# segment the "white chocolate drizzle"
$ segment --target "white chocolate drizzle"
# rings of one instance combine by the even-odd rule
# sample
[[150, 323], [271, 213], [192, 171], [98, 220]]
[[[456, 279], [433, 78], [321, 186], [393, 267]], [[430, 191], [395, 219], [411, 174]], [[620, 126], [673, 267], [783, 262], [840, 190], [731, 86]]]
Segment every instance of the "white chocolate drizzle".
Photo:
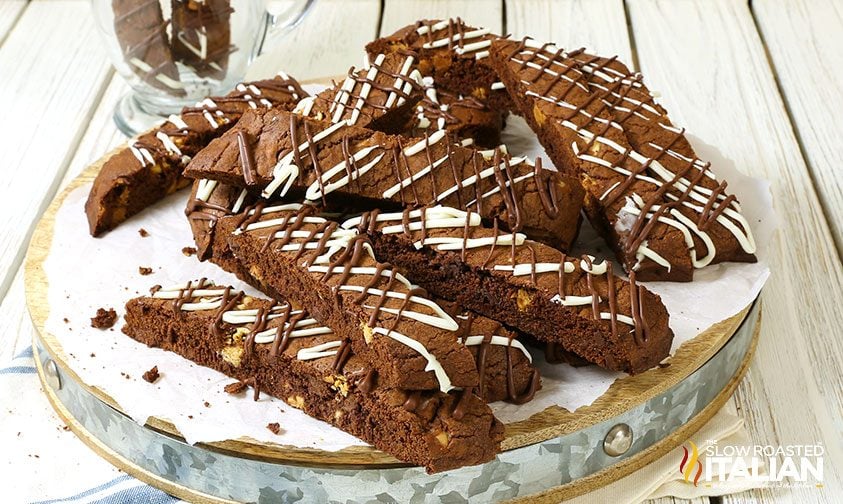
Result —
[[[337, 286], [338, 291], [356, 292], [378, 301], [378, 307], [361, 300], [360, 306], [371, 314], [380, 312], [392, 314], [399, 319], [404, 318], [448, 331], [456, 331], [460, 326], [448, 313], [433, 301], [414, 293], [417, 288], [407, 278], [384, 265], [372, 266], [361, 266], [332, 263], [333, 257], [352, 246], [359, 231], [338, 226], [331, 229], [327, 220], [320, 217], [292, 213], [303, 209], [301, 205], [292, 204], [273, 207], [251, 209], [246, 216], [253, 216], [258, 211], [263, 218], [252, 222], [234, 232], [239, 234], [252, 232], [262, 229], [278, 230], [273, 232], [267, 243], [282, 238], [285, 244], [274, 249], [281, 252], [300, 252], [304, 250], [325, 251], [303, 264], [310, 273], [329, 275], [342, 271], [347, 275], [356, 277], [377, 275], [389, 281], [387, 289], [377, 288], [374, 281], [363, 286], [346, 283]], [[387, 329], [376, 324], [372, 329], [373, 333], [389, 337], [413, 349], [427, 360], [426, 370], [433, 371], [442, 391], [446, 392], [454, 387], [441, 364], [420, 342], [393, 329]], [[370, 244], [363, 242], [361, 251], [374, 261], [374, 254]], [[385, 299], [403, 300], [400, 310], [384, 303]], [[304, 225], [311, 225], [309, 230], [296, 228]], [[314, 229], [312, 225], [323, 226]]]
[[[487, 341], [489, 344], [507, 347], [514, 347], [521, 351], [529, 362], [532, 363], [532, 357], [530, 353], [520, 341], [506, 337], [497, 335], [492, 335], [490, 339]], [[484, 339], [484, 335], [473, 335], [461, 339], [461, 343], [467, 346], [478, 346], [482, 344]]]
[[[662, 156], [673, 157], [688, 164], [688, 169], [694, 168], [697, 175], [717, 181], [708, 164], [698, 159], [691, 159], [666, 147], [650, 142], [648, 146], [661, 152], [657, 158], [650, 158], [630, 147], [624, 146], [569, 120], [563, 120], [559, 123], [596, 148], [606, 147], [616, 152], [624, 160], [635, 163], [643, 168], [634, 171], [582, 150], [576, 142], [572, 143], [572, 150], [579, 159], [608, 168], [623, 176], [661, 188], [667, 185], [682, 197], [668, 190], [663, 193], [666, 202], [675, 202], [701, 216], [714, 214], [714, 220], [730, 233], [745, 253], [752, 254], [757, 250], [749, 224], [741, 212], [740, 205], [721, 190], [716, 192], [675, 173], [665, 167], [658, 159]], [[581, 63], [576, 69], [600, 79], [605, 85], [593, 78], [588, 80], [587, 86], [564, 74], [574, 68], [565, 62], [569, 58], [577, 56], [562, 51], [550, 44], [540, 44], [530, 39], [525, 39], [523, 46], [511, 60], [578, 86], [588, 93], [593, 93], [589, 85], [614, 98], [614, 102], [601, 98], [606, 106], [625, 113], [632, 111], [639, 117], [651, 121], [661, 117], [660, 111], [648, 103], [609, 89], [609, 85], [623, 84], [643, 91], [640, 74], [626, 75], [606, 65], [596, 65], [594, 60]], [[714, 260], [717, 253], [712, 236], [672, 205], [661, 211], [662, 205], [646, 202], [642, 196], [633, 192], [625, 194], [626, 204], [619, 210], [615, 227], [617, 232], [628, 234], [637, 218], [649, 220], [656, 218], [658, 222], [680, 230], [694, 268], [702, 268]], [[588, 118], [592, 129], [599, 129], [600, 125], [608, 125], [617, 130], [624, 131], [622, 126], [615, 120], [595, 117], [585, 110], [559, 97], [527, 90], [526, 95], [549, 102]], [[647, 240], [642, 239], [635, 253], [638, 262], [632, 269], [637, 269], [643, 259], [648, 259], [670, 271], [672, 265], [668, 260], [649, 248]], [[682, 135], [684, 130], [659, 122], [659, 126], [677, 135]], [[605, 190], [600, 199], [605, 200], [622, 184], [618, 182]], [[694, 236], [707, 248], [701, 258], [694, 244]], [[522, 80], [522, 84], [529, 88], [533, 83]], [[540, 65], [534, 62], [537, 57], [545, 63]], [[630, 220], [628, 214], [636, 218]]]
[[[244, 293], [216, 286], [211, 282], [203, 279], [156, 290], [150, 297], [158, 299], [187, 301], [179, 303], [179, 310], [188, 312], [219, 310], [225, 301]], [[331, 329], [320, 324], [314, 318], [299, 318], [303, 310], [291, 310], [288, 304], [276, 304], [262, 317], [265, 322], [271, 321], [280, 317], [286, 318], [280, 328], [272, 327], [258, 332], [252, 335], [255, 344], [269, 344], [275, 341], [279, 332], [285, 332], [289, 339], [330, 335], [334, 334]], [[250, 334], [252, 328], [258, 321], [259, 309], [235, 308], [220, 313], [222, 321], [238, 328], [244, 334]], [[336, 340], [300, 349], [295, 357], [300, 360], [311, 360], [334, 355], [338, 352], [331, 350], [340, 346], [342, 341]], [[226, 294], [232, 297], [226, 298]]]
[[138, 160], [142, 167], [146, 167], [148, 163], [150, 166], [155, 165], [155, 160], [149, 150], [140, 144], [136, 138], [132, 138], [127, 143], [127, 145], [134, 157]]
[[[424, 238], [413, 241], [414, 247], [418, 249], [427, 246], [440, 251], [460, 251], [464, 253], [472, 249], [488, 247], [505, 246], [504, 250], [514, 245], [512, 252], [513, 261], [522, 246], [534, 246], [521, 233], [493, 232], [487, 229], [489, 236], [470, 237], [472, 228], [482, 227], [481, 220], [476, 213], [443, 206], [435, 206], [393, 213], [374, 212], [349, 219], [340, 226], [345, 229], [357, 229], [365, 227], [384, 235], [414, 233], [411, 238], [416, 238], [419, 234]], [[556, 278], [571, 274], [578, 270], [590, 276], [608, 276], [609, 264], [606, 260], [598, 261], [595, 257], [588, 255], [582, 257], [578, 264], [573, 260], [567, 260], [564, 255], [559, 262], [538, 262], [507, 264], [496, 263], [484, 264], [483, 268], [514, 277], [529, 276], [535, 278], [549, 274]], [[567, 295], [560, 289], [564, 282], [559, 282], [559, 288], [549, 301], [568, 307], [591, 306], [601, 319], [628, 324], [635, 330], [635, 322], [631, 316], [616, 313], [613, 321], [611, 311], [605, 312], [594, 309], [604, 300], [593, 289], [590, 295]], [[459, 230], [458, 234], [446, 236], [430, 236], [435, 229]]]
[[[488, 49], [491, 45], [492, 40], [485, 37], [490, 34], [490, 30], [485, 28], [465, 31], [461, 20], [448, 19], [429, 25], [423, 25], [417, 28], [416, 32], [420, 35], [428, 35], [431, 40], [422, 45], [422, 49], [431, 49], [447, 47], [459, 55], [466, 55], [473, 54], [476, 60], [486, 58], [489, 54]], [[445, 31], [445, 35], [440, 38], [440, 31]], [[483, 40], [473, 41], [478, 38], [483, 38]]]

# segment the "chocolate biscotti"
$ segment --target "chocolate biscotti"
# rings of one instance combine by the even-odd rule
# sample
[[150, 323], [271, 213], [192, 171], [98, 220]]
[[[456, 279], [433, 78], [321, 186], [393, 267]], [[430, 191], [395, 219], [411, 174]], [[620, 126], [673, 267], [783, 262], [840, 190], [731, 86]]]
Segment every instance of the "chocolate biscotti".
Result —
[[439, 88], [464, 96], [469, 96], [488, 101], [489, 105], [496, 110], [509, 110], [511, 103], [488, 59], [491, 43], [500, 37], [487, 29], [468, 26], [460, 18], [444, 20], [422, 20], [398, 30], [392, 34], [378, 39], [366, 45], [366, 50], [370, 55], [398, 51], [412, 50], [419, 55], [418, 68], [422, 75], [432, 77]]
[[[344, 124], [313, 120], [280, 110], [248, 111], [236, 126], [194, 157], [185, 170], [185, 176], [200, 179], [214, 179], [229, 185], [261, 190], [264, 197], [300, 198], [330, 204], [331, 200], [353, 201], [361, 207], [416, 206], [439, 203], [450, 206], [472, 209], [489, 221], [496, 218], [507, 228], [517, 230], [562, 249], [568, 249], [578, 230], [583, 192], [578, 182], [523, 158], [506, 155], [499, 148], [488, 153], [454, 144], [443, 129], [420, 138], [409, 139]], [[249, 139], [250, 152], [241, 157], [242, 136]]]
[[472, 355], [459, 340], [459, 325], [455, 319], [390, 265], [375, 260], [365, 235], [339, 228], [338, 224], [315, 215], [313, 207], [291, 204], [268, 207], [260, 203], [241, 214], [220, 219], [218, 233], [226, 232], [229, 245], [237, 259], [263, 291], [275, 299], [286, 299], [307, 308], [313, 317], [350, 342], [355, 353], [377, 369], [381, 380], [390, 387], [417, 390], [438, 389], [446, 392], [453, 389], [478, 386], [479, 379]]
[[504, 126], [505, 111], [490, 106], [487, 101], [471, 96], [465, 96], [438, 88], [432, 76], [423, 78], [424, 96], [417, 105], [415, 113], [399, 132], [405, 136], [420, 137], [438, 130], [446, 130], [452, 138], [460, 140], [471, 139], [477, 146], [495, 148], [501, 145], [501, 132]]
[[175, 96], [185, 96], [184, 85], [181, 81], [171, 50], [167, 33], [167, 26], [158, 0], [112, 0], [115, 35], [127, 65], [133, 72], [150, 85]]
[[[223, 238], [221, 247], [216, 240], [216, 223], [221, 217], [238, 213], [256, 200], [246, 189], [227, 185], [211, 180], [202, 179], [194, 181], [185, 211], [187, 217], [190, 224], [197, 250], [197, 258], [201, 261], [209, 260], [214, 254], [214, 247], [224, 248], [228, 245]], [[221, 254], [216, 257], [224, 261], [227, 254]]]
[[245, 111], [275, 107], [291, 110], [299, 99], [307, 95], [295, 80], [282, 73], [272, 79], [237, 85], [235, 90], [223, 97], [207, 98], [193, 107], [184, 108], [180, 116], [172, 116], [163, 125], [128, 142], [126, 147], [118, 151], [107, 160], [95, 179], [85, 206], [90, 232], [94, 236], [100, 235], [167, 195], [190, 184], [189, 180], [182, 177], [182, 171], [192, 157], [213, 139], [231, 128]]
[[628, 282], [613, 274], [612, 263], [588, 256], [569, 258], [562, 252], [537, 242], [529, 241], [523, 234], [482, 227], [479, 216], [471, 212], [440, 206], [394, 213], [370, 212], [342, 223], [344, 229], [355, 229], [369, 236], [375, 256], [400, 268], [415, 282], [433, 294], [456, 301], [470, 310], [492, 317], [541, 341], [561, 344], [564, 349], [604, 368], [636, 374], [655, 366], [669, 355], [673, 334], [669, 327], [668, 314], [659, 297], [638, 284], [633, 273]]
[[221, 79], [225, 77], [230, 53], [234, 50], [231, 41], [231, 15], [234, 11], [231, 0], [171, 0], [171, 18], [172, 30], [171, 45], [173, 58], [192, 68], [200, 76]]
[[438, 391], [405, 391], [384, 387], [375, 376], [371, 367], [353, 353], [347, 343], [290, 305], [249, 297], [228, 287], [218, 287], [201, 281], [165, 290], [155, 290], [151, 296], [133, 299], [127, 303], [125, 333], [140, 342], [177, 353], [199, 364], [213, 368], [237, 379], [251, 382], [260, 389], [315, 417], [354, 435], [403, 461], [424, 466], [430, 473], [491, 460], [499, 450], [504, 428], [484, 402], [469, 390], [448, 394]]
[[726, 192], [726, 182], [717, 180], [709, 164], [697, 159], [684, 136], [684, 131], [672, 125], [661, 108], [654, 108], [652, 99], [637, 78], [626, 78], [613, 60], [599, 60], [577, 51], [569, 53], [552, 45], [525, 39], [521, 41], [497, 40], [492, 43], [490, 59], [521, 113], [528, 121], [557, 167], [580, 177], [587, 194], [585, 209], [592, 223], [603, 235], [627, 270], [636, 272], [640, 280], [691, 281], [694, 270], [716, 262], [731, 261], [755, 262], [755, 241], [735, 197]]
[[344, 80], [329, 87], [315, 96], [299, 104], [295, 111], [305, 116], [335, 123], [343, 122], [347, 124], [392, 133], [400, 133], [413, 111], [413, 107], [422, 97], [422, 87], [421, 76], [415, 68], [417, 57], [415, 53], [407, 51], [375, 55], [360, 69], [351, 68]]

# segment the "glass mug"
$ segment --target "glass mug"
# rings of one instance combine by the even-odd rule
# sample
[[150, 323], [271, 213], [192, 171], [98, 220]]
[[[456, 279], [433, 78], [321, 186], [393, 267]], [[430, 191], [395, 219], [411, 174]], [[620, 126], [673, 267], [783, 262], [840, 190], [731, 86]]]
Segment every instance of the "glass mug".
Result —
[[291, 5], [283, 13], [271, 14], [267, 9], [266, 0], [92, 0], [94, 16], [114, 67], [132, 89], [116, 106], [114, 116], [118, 129], [130, 136], [146, 130], [164, 118], [211, 95], [223, 95], [244, 79], [248, 66], [255, 58], [275, 44], [281, 36], [301, 21], [315, 0], [296, 0], [284, 2]]

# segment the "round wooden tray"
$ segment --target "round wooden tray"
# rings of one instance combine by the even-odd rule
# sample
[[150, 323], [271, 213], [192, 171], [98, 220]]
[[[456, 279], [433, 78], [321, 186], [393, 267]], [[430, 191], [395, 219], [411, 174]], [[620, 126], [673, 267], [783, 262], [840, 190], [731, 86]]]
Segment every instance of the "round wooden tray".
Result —
[[[551, 440], [558, 440], [612, 421], [673, 390], [682, 384], [721, 351], [744, 320], [751, 307], [747, 307], [735, 316], [716, 324], [679, 348], [666, 367], [655, 368], [639, 375], [620, 378], [595, 402], [572, 413], [558, 407], [551, 407], [524, 421], [508, 424], [502, 449], [510, 451]], [[26, 258], [25, 275], [27, 304], [38, 334], [42, 357], [52, 360], [64, 379], [78, 384], [82, 393], [87, 394], [120, 413], [120, 406], [104, 392], [82, 382], [70, 366], [57, 339], [44, 329], [51, 307], [43, 302], [47, 297], [48, 279], [42, 267], [51, 247], [55, 214], [70, 191], [91, 182], [109, 154], [85, 170], [53, 201], [36, 227]], [[236, 440], [204, 444], [202, 448], [217, 453], [252, 459], [267, 463], [312, 466], [321, 468], [349, 470], [383, 470], [406, 467], [391, 456], [369, 447], [354, 447], [332, 452]], [[146, 427], [169, 437], [181, 440], [181, 435], [171, 423], [157, 418], [150, 418]], [[627, 468], [614, 473], [613, 480], [646, 462], [631, 463], [632, 458], [614, 466]], [[701, 408], [693, 417], [695, 428], [715, 412]], [[679, 443], [681, 438], [665, 444], [666, 436], [660, 436], [659, 453], [664, 453]], [[642, 456], [656, 445], [655, 441], [636, 450], [634, 460], [643, 460]], [[681, 425], [677, 425], [671, 432], [685, 425], [690, 426], [690, 418], [685, 418]], [[747, 345], [742, 357], [748, 358], [752, 345]], [[712, 398], [725, 391], [722, 386]], [[659, 455], [654, 452], [647, 461]]]

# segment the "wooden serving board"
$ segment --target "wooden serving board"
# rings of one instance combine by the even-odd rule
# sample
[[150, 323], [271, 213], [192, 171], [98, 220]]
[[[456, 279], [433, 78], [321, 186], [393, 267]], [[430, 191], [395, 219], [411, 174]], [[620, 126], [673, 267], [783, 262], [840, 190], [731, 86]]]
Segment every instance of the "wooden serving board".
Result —
[[[507, 424], [502, 450], [510, 450], [550, 439], [589, 427], [614, 417], [668, 390], [689, 376], [723, 347], [744, 319], [750, 307], [746, 307], [737, 314], [712, 326], [681, 346], [668, 361], [669, 366], [655, 368], [636, 376], [627, 376], [615, 381], [605, 393], [592, 404], [570, 412], [554, 405], [526, 420]], [[112, 152], [107, 154], [87, 168], [52, 201], [37, 225], [28, 250], [25, 265], [25, 284], [27, 305], [34, 324], [50, 356], [70, 377], [103, 402], [120, 411], [120, 405], [103, 391], [85, 384], [72, 369], [57, 339], [44, 329], [50, 310], [62, 307], [47, 305], [48, 279], [42, 266], [49, 253], [53, 236], [55, 214], [71, 191], [92, 181]], [[340, 466], [390, 467], [403, 464], [392, 456], [370, 447], [351, 447], [333, 452], [241, 440], [230, 440], [206, 444], [215, 450], [273, 461], [297, 464], [313, 464], [321, 467]], [[148, 426], [173, 436], [182, 437], [172, 423], [152, 416], [148, 421]]]

